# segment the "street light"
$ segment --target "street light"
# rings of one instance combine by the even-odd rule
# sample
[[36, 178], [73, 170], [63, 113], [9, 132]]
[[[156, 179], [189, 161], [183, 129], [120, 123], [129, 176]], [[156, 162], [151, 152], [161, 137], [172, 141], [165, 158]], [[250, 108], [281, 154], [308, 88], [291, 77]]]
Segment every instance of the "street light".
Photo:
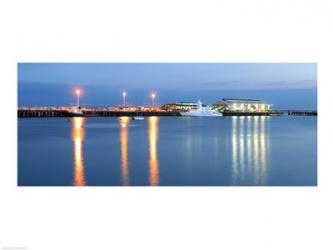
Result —
[[154, 108], [155, 104], [156, 93], [151, 93], [152, 105]]
[[81, 90], [80, 89], [76, 89], [75, 94], [76, 92], [77, 98], [77, 105], [79, 109], [80, 106], [80, 98]]
[[123, 99], [123, 106], [125, 106], [126, 100], [127, 92], [123, 91], [122, 93]]

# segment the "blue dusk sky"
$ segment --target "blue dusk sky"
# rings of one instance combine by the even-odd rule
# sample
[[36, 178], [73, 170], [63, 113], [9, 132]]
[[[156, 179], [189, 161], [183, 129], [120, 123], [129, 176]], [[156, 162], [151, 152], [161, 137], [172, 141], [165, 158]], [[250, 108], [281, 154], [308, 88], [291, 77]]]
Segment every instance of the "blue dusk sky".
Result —
[[153, 91], [157, 93], [157, 103], [161, 104], [170, 102], [183, 101], [196, 101], [200, 98], [205, 104], [210, 104], [223, 98], [256, 98], [272, 104], [277, 109], [317, 109], [317, 64], [313, 63], [18, 63], [18, 106], [66, 106], [75, 104], [74, 88], [79, 87], [84, 91], [81, 100], [82, 106], [103, 106], [116, 105], [122, 102], [121, 92], [125, 90], [128, 94], [127, 102], [134, 105], [150, 104], [149, 93]]

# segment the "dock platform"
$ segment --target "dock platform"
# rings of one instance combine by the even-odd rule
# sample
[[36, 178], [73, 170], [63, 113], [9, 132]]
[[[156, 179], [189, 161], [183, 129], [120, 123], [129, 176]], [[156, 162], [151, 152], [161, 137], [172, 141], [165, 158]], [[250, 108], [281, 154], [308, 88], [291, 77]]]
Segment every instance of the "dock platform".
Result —
[[317, 116], [317, 111], [293, 111], [289, 110], [288, 113], [289, 116]]
[[[110, 117], [131, 116], [129, 117], [138, 116], [180, 116], [180, 112], [166, 111], [84, 111], [83, 109], [83, 116], [86, 117]], [[47, 110], [18, 110], [16, 115], [20, 118], [24, 118], [24, 117], [28, 118], [37, 117], [68, 117], [73, 116], [70, 112], [62, 110], [51, 110], [53, 111]]]

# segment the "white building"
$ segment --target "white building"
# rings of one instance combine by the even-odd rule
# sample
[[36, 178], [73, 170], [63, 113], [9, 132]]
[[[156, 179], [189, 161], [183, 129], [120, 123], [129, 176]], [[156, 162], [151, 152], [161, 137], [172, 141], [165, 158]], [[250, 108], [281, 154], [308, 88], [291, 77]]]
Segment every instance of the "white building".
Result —
[[181, 111], [189, 111], [193, 109], [197, 109], [198, 107], [198, 103], [188, 102], [175, 102], [177, 103], [172, 103], [164, 104], [161, 108], [164, 110]]
[[229, 99], [225, 98], [224, 100], [223, 98], [223, 102], [226, 106], [225, 110], [227, 111], [236, 112], [267, 112], [271, 111], [271, 105], [263, 102], [259, 100], [249, 99]]

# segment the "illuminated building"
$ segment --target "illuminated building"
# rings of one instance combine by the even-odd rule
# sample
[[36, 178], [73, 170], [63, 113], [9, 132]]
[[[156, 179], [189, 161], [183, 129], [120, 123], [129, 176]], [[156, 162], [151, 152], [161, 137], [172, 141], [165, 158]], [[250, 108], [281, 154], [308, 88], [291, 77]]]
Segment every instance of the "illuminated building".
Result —
[[222, 101], [218, 102], [213, 105], [214, 106], [218, 109], [219, 108], [221, 108], [226, 112], [271, 112], [271, 105], [263, 102], [259, 100], [251, 99], [228, 99], [224, 98], [226, 99], [222, 99]]
[[193, 109], [197, 109], [198, 107], [198, 103], [188, 102], [176, 102], [178, 103], [173, 103], [165, 104], [162, 106], [161, 107], [162, 110], [173, 111], [189, 111]]

